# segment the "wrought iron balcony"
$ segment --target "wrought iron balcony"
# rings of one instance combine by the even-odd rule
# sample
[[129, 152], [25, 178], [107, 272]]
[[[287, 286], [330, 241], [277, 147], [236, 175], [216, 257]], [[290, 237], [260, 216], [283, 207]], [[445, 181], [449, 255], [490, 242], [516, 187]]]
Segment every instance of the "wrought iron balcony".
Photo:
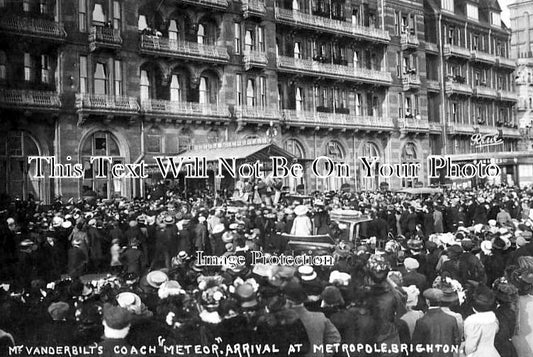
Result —
[[471, 51], [472, 59], [473, 61], [482, 63], [491, 64], [495, 64], [496, 62], [496, 58], [495, 56], [485, 52], [474, 50]]
[[446, 84], [446, 90], [447, 94], [453, 94], [468, 95], [468, 96], [472, 95], [472, 88], [470, 85], [453, 81], [447, 79]]
[[33, 109], [48, 110], [53, 110], [61, 108], [61, 101], [58, 93], [49, 91], [34, 91], [28, 90], [6, 89], [0, 89], [0, 107], [9, 108], [15, 108], [21, 110]]
[[186, 119], [200, 121], [230, 121], [230, 113], [227, 105], [215, 104], [203, 104], [195, 102], [187, 102], [151, 99], [141, 101], [141, 106], [142, 112], [146, 115], [155, 115], [159, 117], [163, 117], [179, 119]]
[[473, 89], [473, 94], [474, 96], [482, 98], [495, 99], [497, 98], [498, 94], [496, 90], [486, 86], [475, 86]]
[[522, 138], [523, 136], [523, 134], [520, 129], [516, 128], [502, 127], [504, 128], [501, 128], [503, 136], [505, 137], [516, 138]]
[[267, 56], [266, 52], [265, 52], [253, 50], [249, 51], [245, 51], [243, 57], [243, 61], [245, 68], [245, 70], [249, 70], [251, 68], [256, 67], [263, 68], [267, 66], [268, 62]]
[[278, 122], [281, 118], [281, 113], [279, 110], [271, 108], [255, 107], [244, 106], [240, 107], [235, 107], [235, 115], [238, 121], [257, 122], [263, 122], [274, 121]]
[[518, 100], [517, 94], [513, 92], [504, 90], [498, 90], [497, 94], [500, 101], [517, 102]]
[[510, 69], [513, 70], [515, 69], [517, 65], [516, 60], [511, 59], [502, 57], [496, 57], [496, 65], [502, 68]]
[[400, 42], [402, 49], [411, 48], [416, 48], [418, 47], [420, 43], [417, 36], [409, 33], [402, 33], [400, 37]]
[[116, 96], [92, 94], [76, 94], [76, 107], [79, 112], [84, 112], [107, 115], [108, 114], [133, 114], [139, 112], [140, 107], [136, 98], [125, 96]]
[[331, 78], [341, 80], [346, 80], [356, 82], [364, 82], [374, 84], [390, 85], [392, 81], [392, 77], [390, 72], [373, 70], [348, 66], [321, 63], [315, 61], [284, 56], [278, 56], [277, 61], [277, 66], [280, 70], [290, 72]]
[[384, 43], [390, 43], [390, 36], [388, 32], [380, 29], [356, 25], [349, 22], [332, 19], [304, 13], [299, 11], [296, 11], [275, 7], [275, 17], [278, 22], [305, 28], [321, 31], [325, 31], [337, 35], [342, 35], [365, 40]]
[[475, 130], [473, 125], [471, 124], [455, 123], [448, 123], [448, 134], [453, 135], [471, 135], [475, 133]]
[[417, 119], [416, 117], [412, 117], [410, 118], [406, 118], [400, 119], [400, 130], [407, 131], [421, 132], [425, 132], [429, 131], [429, 123], [427, 120]]
[[179, 0], [182, 2], [188, 4], [200, 6], [213, 8], [218, 9], [226, 9], [228, 6], [229, 2], [226, 0]]
[[440, 92], [441, 89], [440, 82], [436, 80], [427, 80], [427, 87], [428, 91], [439, 92]]
[[438, 54], [439, 53], [438, 46], [437, 44], [429, 42], [427, 42], [426, 41], [425, 46], [426, 51], [436, 54]]
[[430, 133], [440, 134], [442, 131], [442, 125], [441, 123], [433, 122], [428, 122], [429, 128]]
[[66, 39], [67, 34], [62, 24], [49, 20], [39, 18], [21, 17], [19, 16], [5, 15], [0, 18], [0, 31], [16, 34], [49, 39], [57, 41], [62, 41]]
[[390, 118], [382, 117], [366, 116], [346, 114], [304, 111], [288, 110], [283, 110], [283, 121], [286, 125], [295, 126], [332, 129], [368, 130], [373, 131], [390, 131], [394, 129], [394, 124]]
[[226, 63], [230, 59], [226, 48], [221, 46], [201, 44], [191, 42], [171, 40], [167, 38], [146, 35], [142, 35], [140, 47], [141, 53], [174, 58], [199, 60], [203, 61], [207, 61], [215, 63]]
[[94, 51], [99, 48], [104, 48], [119, 49], [122, 45], [123, 40], [120, 35], [120, 31], [119, 30], [102, 26], [91, 26], [89, 36], [89, 47], [90, 51]]
[[417, 89], [420, 88], [421, 84], [420, 76], [416, 74], [403, 74], [402, 81], [404, 91], [405, 90]]
[[245, 18], [252, 16], [262, 17], [266, 15], [266, 6], [264, 1], [260, 0], [242, 0], [242, 8], [243, 14]]
[[449, 57], [457, 57], [461, 58], [470, 59], [471, 57], [471, 53], [470, 49], [455, 45], [448, 44], [444, 44], [444, 56]]

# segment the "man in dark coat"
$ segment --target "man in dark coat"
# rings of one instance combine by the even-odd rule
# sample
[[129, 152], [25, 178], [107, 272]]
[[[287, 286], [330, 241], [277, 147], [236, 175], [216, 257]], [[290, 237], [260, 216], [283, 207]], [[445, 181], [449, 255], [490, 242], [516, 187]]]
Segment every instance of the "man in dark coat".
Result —
[[72, 246], [68, 252], [68, 275], [73, 279], [77, 278], [85, 273], [86, 265], [87, 267], [88, 258], [83, 249], [81, 248], [82, 242], [80, 239], [74, 238], [72, 242]]
[[[441, 290], [432, 288], [426, 290], [423, 295], [426, 299], [429, 308], [426, 314], [416, 322], [415, 328], [413, 333], [412, 344], [415, 345], [420, 344], [424, 346], [431, 345], [436, 346], [437, 344], [451, 346], [458, 346], [460, 342], [460, 336], [457, 321], [453, 316], [447, 314], [440, 308], [440, 304], [443, 294]], [[415, 356], [420, 357], [453, 357], [453, 352], [444, 353], [442, 349], [437, 352], [435, 348], [432, 352], [415, 352]]]
[[137, 240], [132, 240], [126, 250], [121, 253], [120, 257], [120, 261], [122, 262], [125, 272], [126, 273], [134, 273], [138, 276], [141, 276], [146, 265], [144, 253], [139, 249]]

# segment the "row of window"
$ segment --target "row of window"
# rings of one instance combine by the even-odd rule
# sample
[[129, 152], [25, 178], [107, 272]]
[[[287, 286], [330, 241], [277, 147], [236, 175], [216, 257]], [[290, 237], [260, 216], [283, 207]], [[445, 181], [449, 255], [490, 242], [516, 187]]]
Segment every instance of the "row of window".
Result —
[[[471, 20], [479, 21], [479, 9], [477, 5], [472, 3], [466, 3], [466, 7], [465, 10], [467, 18]], [[455, 0], [441, 0], [441, 8], [446, 11], [454, 13], [456, 12], [455, 5]], [[500, 13], [491, 11], [489, 20], [491, 25], [499, 27], [501, 26], [501, 17]]]
[[488, 53], [503, 57], [507, 57], [508, 51], [508, 45], [506, 41], [497, 38], [491, 37], [487, 34], [480, 33], [469, 29], [467, 36], [465, 38], [465, 32], [464, 27], [454, 26], [456, 25], [445, 24], [446, 42], [448, 44], [464, 47], [475, 51], [479, 51]]
[[[53, 80], [52, 57], [46, 54], [36, 55], [25, 52], [23, 54], [23, 77], [25, 82], [34, 83], [51, 84]], [[7, 80], [8, 73], [10, 64], [8, 62], [6, 52], [0, 50], [0, 80], [3, 81]]]
[[471, 84], [475, 86], [485, 86], [495, 88], [499, 90], [509, 90], [511, 87], [511, 78], [509, 74], [498, 73], [489, 69], [483, 68], [470, 68], [468, 71], [466, 65], [453, 62], [446, 62], [446, 71], [448, 78], [456, 82], [465, 83], [465, 84], [470, 82], [467, 77], [471, 78]]
[[510, 125], [512, 121], [512, 110], [508, 107], [499, 107], [493, 108], [492, 104], [488, 103], [470, 103], [466, 101], [451, 101], [449, 104], [450, 121], [453, 122], [458, 123], [486, 125]]

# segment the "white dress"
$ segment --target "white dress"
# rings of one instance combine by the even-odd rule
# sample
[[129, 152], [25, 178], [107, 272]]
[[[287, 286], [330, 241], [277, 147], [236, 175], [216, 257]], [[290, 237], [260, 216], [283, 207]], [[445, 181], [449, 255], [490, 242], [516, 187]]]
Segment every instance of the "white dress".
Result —
[[466, 356], [469, 357], [501, 357], [494, 345], [494, 339], [499, 327], [499, 323], [493, 311], [474, 313], [464, 320], [464, 334], [465, 340], [464, 344]]
[[513, 345], [515, 346], [517, 353], [519, 357], [529, 357], [533, 356], [533, 295], [526, 295], [524, 296], [520, 296], [519, 301], [519, 311], [518, 334], [512, 338]]

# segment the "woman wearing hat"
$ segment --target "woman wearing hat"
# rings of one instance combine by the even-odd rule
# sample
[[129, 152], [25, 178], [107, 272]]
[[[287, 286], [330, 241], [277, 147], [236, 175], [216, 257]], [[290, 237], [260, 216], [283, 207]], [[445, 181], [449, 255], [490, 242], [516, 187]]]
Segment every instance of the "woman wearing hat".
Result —
[[[517, 278], [519, 286], [518, 315], [518, 322], [517, 333], [513, 336], [512, 341], [519, 357], [527, 357], [532, 356], [533, 348], [533, 269], [521, 268], [516, 271], [519, 275]], [[526, 257], [520, 257], [519, 262], [521, 266], [525, 266], [525, 265], [522, 259]]]
[[303, 236], [308, 236], [312, 235], [312, 223], [310, 219], [307, 215], [308, 211], [308, 206], [300, 205], [295, 208], [294, 213], [297, 215], [293, 222], [291, 232], [292, 235]]
[[497, 318], [492, 310], [495, 304], [495, 299], [494, 294], [491, 289], [483, 285], [479, 285], [474, 292], [472, 304], [474, 314], [466, 318], [464, 324], [464, 349], [467, 357], [500, 357], [499, 353], [496, 349], [494, 345], [495, 336], [499, 327]]
[[495, 346], [501, 356], [517, 357], [517, 353], [512, 343], [512, 337], [514, 334], [516, 328], [517, 318], [517, 313], [518, 291], [516, 287], [510, 283], [508, 281], [504, 276], [494, 281], [493, 288], [498, 306], [495, 312], [499, 325], [499, 329], [495, 339]]

